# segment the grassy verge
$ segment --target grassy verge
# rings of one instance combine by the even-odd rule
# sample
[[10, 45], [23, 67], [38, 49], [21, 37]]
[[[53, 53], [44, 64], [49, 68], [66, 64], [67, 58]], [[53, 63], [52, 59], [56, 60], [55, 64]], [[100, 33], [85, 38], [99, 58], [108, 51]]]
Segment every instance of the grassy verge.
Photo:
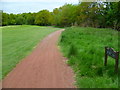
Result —
[[115, 60], [109, 57], [108, 60], [108, 64], [105, 68], [103, 64], [104, 60], [104, 47], [107, 46], [114, 48], [116, 50], [118, 50], [118, 32], [110, 29], [104, 29], [90, 28], [74, 27], [70, 27], [72, 28], [68, 28], [62, 33], [60, 42], [59, 43], [60, 47], [61, 45], [61, 49], [65, 56], [69, 59], [67, 63], [72, 67], [76, 75], [76, 86], [80, 88], [117, 88], [118, 86], [118, 78], [117, 74], [114, 73], [114, 66]]
[[0, 26], [0, 81], [2, 78], [2, 28]]
[[57, 31], [55, 30], [59, 30], [59, 28], [48, 27], [34, 26], [29, 26], [23, 25], [21, 26], [11, 26], [3, 27], [2, 30], [3, 38], [2, 36], [3, 41], [2, 43], [3, 47], [2, 49], [3, 53], [2, 54], [3, 58], [2, 65], [3, 69], [2, 70], [3, 74], [2, 72], [2, 78], [3, 78], [15, 67], [18, 62], [19, 64], [19, 61], [29, 54], [35, 47], [44, 37], [52, 32]]

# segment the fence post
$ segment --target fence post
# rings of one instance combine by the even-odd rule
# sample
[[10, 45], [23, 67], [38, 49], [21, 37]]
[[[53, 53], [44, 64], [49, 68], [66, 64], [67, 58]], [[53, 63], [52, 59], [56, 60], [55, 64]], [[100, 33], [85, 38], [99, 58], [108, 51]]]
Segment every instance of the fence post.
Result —
[[115, 73], [119, 72], [118, 71], [119, 59], [119, 52], [116, 52], [116, 57], [115, 61], [116, 59], [115, 64]]
[[107, 66], [107, 56], [108, 58], [107, 53], [107, 47], [105, 47], [105, 60], [104, 65]]

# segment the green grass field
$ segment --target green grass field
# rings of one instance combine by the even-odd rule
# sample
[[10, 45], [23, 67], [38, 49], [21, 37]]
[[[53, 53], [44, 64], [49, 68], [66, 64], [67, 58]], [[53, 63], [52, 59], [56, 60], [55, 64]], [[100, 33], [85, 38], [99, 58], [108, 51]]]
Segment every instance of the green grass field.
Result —
[[26, 56], [32, 52], [32, 51], [35, 47], [44, 37], [53, 32], [57, 30], [59, 30], [59, 28], [48, 27], [36, 26], [31, 26], [24, 25], [20, 26], [10, 26], [2, 27], [2, 41], [3, 39], [2, 46], [3, 46], [2, 49], [3, 52], [2, 53], [3, 58], [1, 59], [3, 60], [2, 65], [3, 69], [2, 70], [2, 78], [4, 78], [16, 65], [18, 63]]
[[2, 28], [0, 26], [0, 81], [2, 77]]
[[69, 28], [65, 28], [67, 29], [62, 33], [61, 38], [59, 44], [61, 48], [61, 50], [64, 54], [69, 60], [67, 62], [73, 69], [76, 75], [75, 80], [76, 78], [76, 86], [80, 88], [117, 88], [118, 86], [118, 78], [117, 74], [114, 73], [114, 68], [115, 60], [109, 57], [108, 60], [108, 65], [105, 67], [103, 63], [104, 63], [104, 47], [107, 46], [114, 48], [116, 50], [118, 50], [118, 32], [114, 30], [108, 29], [86, 28], [78, 27], [73, 27]]

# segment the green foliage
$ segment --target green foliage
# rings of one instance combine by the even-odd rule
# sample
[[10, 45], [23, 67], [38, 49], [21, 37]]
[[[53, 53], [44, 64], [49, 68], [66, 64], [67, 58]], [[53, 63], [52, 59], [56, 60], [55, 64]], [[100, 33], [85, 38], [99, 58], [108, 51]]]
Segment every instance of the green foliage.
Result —
[[92, 27], [98, 27], [103, 28], [108, 27], [106, 28], [111, 28], [119, 30], [120, 28], [120, 9], [119, 11], [120, 6], [120, 2], [87, 2], [83, 2], [75, 5], [71, 4], [66, 4], [62, 6], [59, 8], [55, 8], [52, 13], [47, 10], [42, 10], [37, 13], [29, 13], [15, 14], [11, 14], [3, 13], [3, 26], [6, 25], [25, 25], [23, 24], [31, 25], [35, 25], [46, 26], [50, 25], [63, 27], [74, 26]]
[[34, 25], [35, 18], [33, 17], [35, 16], [29, 15], [31, 16], [27, 17], [27, 24], [30, 25]]
[[26, 56], [31, 53], [31, 52], [36, 46], [44, 37], [52, 32], [53, 32], [59, 29], [59, 28], [46, 27], [34, 26], [21, 25], [19, 26], [10, 26], [2, 27], [2, 31], [1, 29], [0, 32], [1, 34], [1, 30], [3, 35], [2, 38], [3, 42], [2, 43], [2, 64], [1, 64], [3, 68], [2, 73], [3, 76], [1, 77], [4, 78], [20, 61], [21, 60]]
[[54, 18], [53, 25], [64, 27], [62, 26], [70, 26], [74, 24], [75, 23], [76, 13], [76, 6], [71, 4], [65, 4], [65, 5], [59, 8], [55, 8], [53, 11], [53, 16]]
[[2, 13], [2, 24], [3, 26], [8, 25], [8, 14], [4, 13]]
[[74, 71], [76, 75], [76, 85], [81, 88], [117, 88], [118, 86], [118, 78], [116, 74], [114, 72], [114, 59], [110, 58], [108, 58], [108, 64], [105, 68], [103, 64], [104, 60], [104, 50], [105, 46], [108, 46], [114, 48], [118, 51], [118, 32], [111, 29], [106, 29], [90, 28], [70, 27], [72, 28], [67, 28], [65, 29], [67, 30], [63, 31], [60, 42], [60, 45], [65, 56], [69, 58], [68, 62], [67, 63], [72, 66]]
[[39, 12], [38, 12], [37, 16], [36, 14], [35, 24], [43, 26], [46, 26], [51, 24], [50, 17], [51, 19], [51, 15], [49, 11], [47, 10], [43, 10]]
[[0, 10], [0, 26], [2, 26], [2, 10]]
[[120, 30], [120, 2], [115, 2], [111, 3], [105, 3], [107, 4], [106, 7], [107, 12], [105, 13], [107, 14], [106, 21], [106, 25], [115, 29]]
[[10, 14], [8, 20], [9, 18], [8, 23], [8, 25], [15, 25], [16, 23], [15, 19], [15, 15], [14, 14]]
[[25, 24], [25, 18], [21, 15], [18, 14], [16, 18], [16, 25], [21, 25]]

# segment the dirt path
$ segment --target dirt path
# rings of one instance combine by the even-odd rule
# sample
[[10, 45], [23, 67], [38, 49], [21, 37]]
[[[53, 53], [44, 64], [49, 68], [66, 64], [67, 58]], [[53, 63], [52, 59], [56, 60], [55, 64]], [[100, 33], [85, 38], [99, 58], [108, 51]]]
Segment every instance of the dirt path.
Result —
[[74, 80], [73, 77], [73, 73], [69, 66], [68, 67], [66, 63], [65, 65], [65, 58], [63, 57], [62, 56], [58, 49], [57, 45], [57, 41], [59, 36], [63, 30], [60, 30], [53, 33], [48, 36], [43, 40], [41, 42], [32, 53], [23, 60], [21, 61], [23, 62], [19, 63], [13, 71], [9, 73], [7, 77], [3, 80], [3, 85], [2, 83], [3, 88], [74, 88], [73, 84]]

